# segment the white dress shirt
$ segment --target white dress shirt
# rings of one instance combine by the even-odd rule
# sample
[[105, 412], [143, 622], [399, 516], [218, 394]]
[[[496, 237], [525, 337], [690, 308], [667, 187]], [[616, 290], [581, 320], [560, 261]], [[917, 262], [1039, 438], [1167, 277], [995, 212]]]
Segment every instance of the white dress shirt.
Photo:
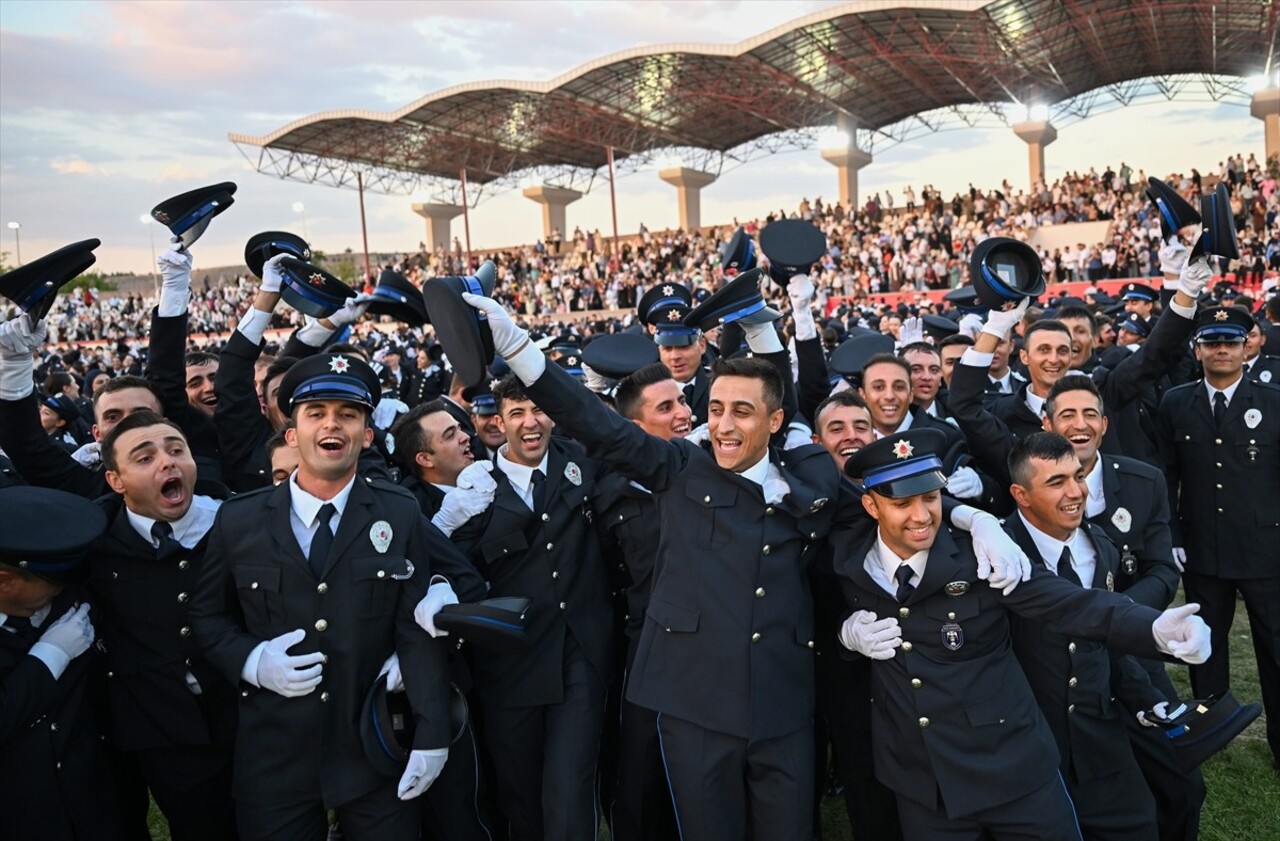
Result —
[[1096, 569], [1097, 555], [1094, 546], [1082, 529], [1078, 528], [1064, 541], [1049, 536], [1030, 523], [1019, 510], [1018, 515], [1030, 535], [1046, 566], [1054, 573], [1058, 575], [1058, 563], [1064, 547], [1070, 547], [1074, 568], [1084, 588], [1089, 589], [1092, 585]]
[[509, 444], [503, 444], [499, 449], [495, 465], [506, 475], [512, 486], [526, 506], [533, 510], [532, 475], [535, 469], [542, 471], [543, 475], [547, 477], [549, 453], [545, 453], [537, 468], [522, 465], [510, 460], [507, 456]]
[[[177, 520], [170, 523], [173, 538], [184, 547], [189, 549], [195, 546], [212, 527], [221, 501], [210, 497], [197, 495], [193, 497], [192, 503], [185, 514]], [[126, 508], [126, 515], [133, 528], [153, 548], [159, 547], [159, 543], [152, 535], [152, 527], [157, 521]]]
[[1242, 372], [1241, 376], [1233, 383], [1225, 389], [1218, 389], [1209, 384], [1207, 378], [1204, 382], [1208, 396], [1210, 408], [1212, 410], [1215, 398], [1215, 394], [1220, 391], [1225, 394], [1228, 408], [1235, 393], [1244, 377]]
[[757, 462], [739, 475], [760, 486], [766, 503], [772, 505], [780, 503], [790, 491], [789, 487], [777, 466], [770, 461], [767, 448], [765, 455]]
[[1102, 514], [1105, 510], [1105, 499], [1102, 463], [1102, 457], [1099, 453], [1095, 458], [1095, 465], [1085, 477], [1088, 496], [1086, 503], [1086, 516], [1091, 518]]
[[898, 569], [904, 563], [908, 564], [914, 573], [907, 583], [917, 587], [927, 564], [929, 550], [923, 550], [906, 559], [899, 558], [883, 541], [877, 530], [877, 539], [872, 551], [864, 558], [864, 568], [873, 580], [890, 595], [896, 597], [898, 586], [895, 576]]

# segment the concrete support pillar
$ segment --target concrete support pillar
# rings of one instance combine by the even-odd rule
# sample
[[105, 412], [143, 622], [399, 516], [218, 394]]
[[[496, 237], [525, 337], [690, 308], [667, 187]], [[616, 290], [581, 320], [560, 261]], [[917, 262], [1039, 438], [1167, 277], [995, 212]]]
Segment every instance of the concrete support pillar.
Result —
[[859, 207], [858, 171], [872, 162], [872, 155], [855, 147], [851, 138], [847, 147], [823, 149], [820, 153], [823, 159], [837, 167], [839, 187], [840, 203], [845, 210]]
[[679, 213], [679, 225], [682, 230], [690, 231], [701, 228], [700, 219], [700, 189], [716, 181], [717, 175], [680, 166], [675, 166], [662, 169], [658, 173], [661, 180], [676, 187]]
[[558, 229], [563, 239], [568, 240], [569, 238], [566, 228], [566, 210], [567, 205], [581, 198], [584, 193], [574, 190], [544, 185], [538, 185], [524, 188], [523, 196], [542, 205], [543, 239], [550, 238], [554, 230]]
[[1030, 188], [1034, 190], [1037, 184], [1045, 183], [1045, 169], [1044, 148], [1056, 140], [1057, 136], [1055, 127], [1048, 120], [1031, 120], [1014, 124], [1012, 128], [1017, 136], [1029, 145], [1029, 166]]
[[1263, 121], [1264, 125], [1264, 140], [1265, 160], [1280, 158], [1280, 87], [1271, 87], [1256, 92], [1253, 96], [1251, 102], [1251, 115]]
[[451, 247], [451, 220], [464, 213], [464, 208], [460, 205], [437, 203], [414, 203], [412, 207], [413, 211], [427, 220], [427, 243], [429, 251], [434, 252], [438, 246], [444, 248], [447, 252]]

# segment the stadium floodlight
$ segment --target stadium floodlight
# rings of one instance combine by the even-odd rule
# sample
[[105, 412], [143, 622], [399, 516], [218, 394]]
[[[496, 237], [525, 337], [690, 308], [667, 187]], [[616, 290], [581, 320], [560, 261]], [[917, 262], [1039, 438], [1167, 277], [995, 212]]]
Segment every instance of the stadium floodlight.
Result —
[[819, 139], [820, 149], [825, 150], [847, 149], [850, 145], [851, 137], [847, 132], [843, 131], [836, 127], [829, 127], [822, 130], [819, 135]]
[[1042, 103], [1033, 103], [1026, 106], [1027, 121], [1042, 122], [1049, 120], [1049, 110], [1048, 106]]

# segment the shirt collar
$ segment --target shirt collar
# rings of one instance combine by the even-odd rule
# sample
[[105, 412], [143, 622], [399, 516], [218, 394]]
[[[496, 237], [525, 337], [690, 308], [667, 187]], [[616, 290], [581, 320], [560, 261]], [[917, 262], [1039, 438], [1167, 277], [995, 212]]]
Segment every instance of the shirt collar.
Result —
[[769, 474], [769, 454], [767, 448], [764, 456], [756, 463], [738, 475], [762, 487]]
[[1027, 405], [1037, 417], [1043, 417], [1046, 399], [1035, 395], [1029, 385], [1025, 390], [1025, 401]]
[[[890, 434], [895, 434], [909, 430], [912, 427], [913, 417], [909, 406], [899, 426]], [[877, 429], [873, 427], [873, 434], [876, 440], [888, 437], [887, 435], [883, 434]]]
[[498, 451], [497, 465], [508, 478], [516, 489], [522, 496], [530, 488], [532, 480], [532, 473], [534, 469], [541, 470], [545, 478], [547, 474], [549, 455], [549, 449], [536, 468], [519, 464], [507, 458], [509, 444], [502, 444]]
[[[219, 500], [204, 496], [194, 496], [187, 512], [178, 520], [170, 522], [173, 538], [185, 547], [190, 548], [200, 541], [212, 525], [214, 516], [220, 504]], [[152, 528], [157, 521], [133, 511], [126, 506], [126, 515], [131, 526], [149, 545], [156, 547], [159, 543], [152, 537]]]
[[302, 489], [297, 482], [297, 470], [289, 478], [289, 486], [291, 498], [291, 507], [293, 512], [306, 528], [310, 529], [314, 524], [322, 506], [327, 503], [333, 503], [339, 516], [343, 514], [356, 478], [355, 473], [348, 482], [332, 499], [323, 500]]
[[928, 558], [929, 550], [922, 550], [906, 559], [899, 558], [884, 542], [878, 529], [877, 531], [877, 557], [888, 581], [896, 583], [895, 574], [899, 567], [904, 563], [908, 564], [913, 570], [913, 576], [909, 583], [918, 583], [922, 577]]
[[1048, 535], [1033, 525], [1026, 519], [1020, 509], [1018, 515], [1033, 541], [1045, 564], [1056, 573], [1057, 569], [1057, 564], [1065, 547], [1073, 545], [1081, 530], [1077, 529], [1071, 533], [1065, 541], [1059, 540]]
[[1234, 394], [1244, 377], [1243, 376], [1243, 370], [1240, 377], [1232, 384], [1224, 389], [1218, 389], [1209, 384], [1207, 379], [1204, 381], [1211, 407], [1212, 406], [1216, 392], [1221, 391], [1225, 394], [1228, 405], [1233, 398]]
[[[48, 604], [34, 612], [28, 619], [32, 627], [38, 629], [43, 627], [44, 623], [48, 618], [51, 612], [52, 604]], [[6, 626], [9, 618], [9, 614], [0, 613], [0, 627]]]
[[1086, 501], [1086, 516], [1093, 516], [1088, 513], [1092, 510], [1101, 511], [1104, 504], [1103, 457], [1099, 452], [1095, 457], [1095, 464], [1085, 478], [1088, 497]]

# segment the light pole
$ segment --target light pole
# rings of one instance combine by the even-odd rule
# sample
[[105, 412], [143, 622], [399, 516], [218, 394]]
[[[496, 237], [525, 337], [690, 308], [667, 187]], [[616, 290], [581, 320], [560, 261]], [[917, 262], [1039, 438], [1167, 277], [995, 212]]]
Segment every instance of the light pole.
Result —
[[15, 246], [17, 265], [21, 266], [22, 264], [20, 248], [20, 236], [19, 232], [21, 227], [20, 223], [16, 221], [9, 221], [6, 226], [14, 232], [15, 242]]
[[156, 262], [156, 256], [154, 238], [154, 219], [148, 214], [142, 214], [140, 220], [143, 224], [147, 225], [150, 237], [151, 253], [151, 271], [153, 279], [153, 293], [157, 301], [159, 300], [159, 289]]
[[304, 231], [304, 235], [303, 239], [309, 243], [309, 236], [307, 230], [307, 225], [305, 207], [303, 203], [299, 201], [295, 201], [292, 205], [292, 209], [294, 212], [302, 215], [302, 220]]

